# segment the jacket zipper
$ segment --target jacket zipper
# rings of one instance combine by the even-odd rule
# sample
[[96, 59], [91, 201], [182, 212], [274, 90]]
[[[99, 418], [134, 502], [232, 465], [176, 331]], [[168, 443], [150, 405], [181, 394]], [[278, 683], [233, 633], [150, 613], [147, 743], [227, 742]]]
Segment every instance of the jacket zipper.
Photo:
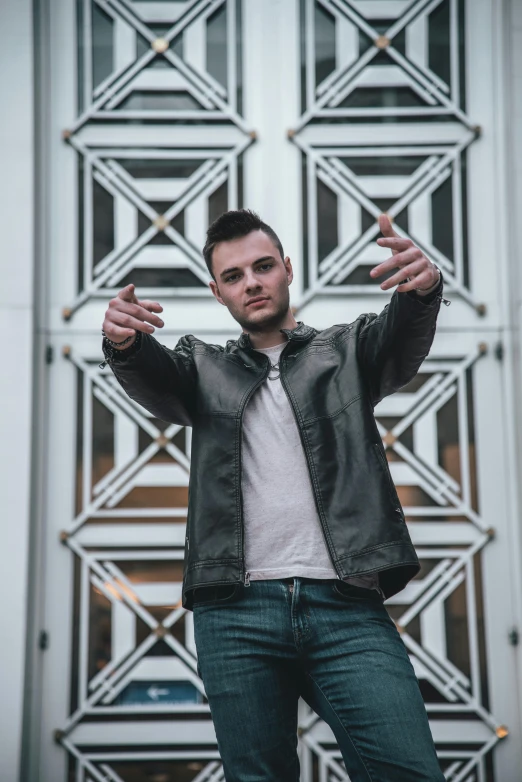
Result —
[[307, 447], [304, 439], [297, 414], [292, 400], [287, 387], [284, 375], [284, 365], [282, 359], [287, 346], [282, 352], [280, 358], [280, 376], [282, 385], [287, 397], [294, 416], [305, 455], [307, 463], [312, 490], [315, 498], [317, 511], [321, 525], [324, 539], [333, 566], [340, 580], [342, 580], [342, 575], [335, 561], [326, 532], [325, 524], [321, 513], [319, 509], [319, 504], [314, 484], [312, 477], [311, 462]]
[[[250, 587], [250, 573], [245, 571], [245, 562], [244, 541], [245, 537], [244, 530], [243, 505], [241, 485], [242, 483], [242, 424], [244, 411], [248, 402], [252, 396], [269, 374], [270, 364], [270, 360], [266, 356], [267, 362], [266, 369], [262, 377], [255, 384], [249, 392], [243, 403], [240, 413], [239, 442], [239, 477], [238, 475], [240, 493], [241, 549], [242, 577], [243, 582], [246, 587]], [[244, 364], [249, 368], [256, 368], [250, 364]]]

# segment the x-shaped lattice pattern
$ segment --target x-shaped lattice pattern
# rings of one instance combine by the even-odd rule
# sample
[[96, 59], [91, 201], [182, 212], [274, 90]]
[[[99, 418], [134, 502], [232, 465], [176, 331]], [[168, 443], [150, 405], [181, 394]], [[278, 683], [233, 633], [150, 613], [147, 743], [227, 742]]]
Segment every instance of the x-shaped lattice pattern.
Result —
[[[60, 538], [76, 557], [79, 570], [77, 601], [79, 605], [77, 707], [55, 735], [78, 761], [78, 773], [83, 780], [121, 780], [117, 767], [129, 756], [133, 762], [159, 760], [184, 764], [184, 774], [191, 765], [197, 770], [193, 779], [223, 779], [217, 750], [152, 752], [145, 749], [137, 753], [90, 752], [86, 746], [94, 742], [85, 738], [85, 719], [107, 719], [113, 724], [120, 714], [138, 714], [141, 710], [122, 699], [129, 687], [146, 683], [153, 700], [144, 708], [147, 713], [198, 714], [202, 719], [194, 727], [196, 743], [215, 744], [215, 737], [201, 679], [198, 674], [191, 613], [181, 607], [181, 571], [183, 566], [186, 505], [176, 507], [138, 506], [128, 499], [137, 487], [160, 491], [165, 487], [187, 487], [190, 450], [190, 430], [173, 424], [163, 426], [127, 397], [114, 377], [70, 350], [63, 351], [78, 372], [82, 407], [81, 414], [83, 451], [79, 457], [78, 480], [81, 484], [78, 512]], [[101, 599], [110, 622], [110, 655], [96, 671], [89, 664], [93, 655], [91, 635], [100, 618], [94, 612]], [[93, 405], [99, 404], [113, 419], [113, 454], [92, 452], [98, 425]], [[161, 701], [161, 684], [191, 686], [194, 697], [174, 703]], [[111, 744], [128, 743], [124, 735], [125, 723], [119, 723], [123, 733]], [[92, 466], [101, 454], [104, 467], [102, 474]], [[133, 578], [132, 569], [136, 564], [142, 567], [141, 578]], [[155, 743], [170, 743], [163, 734]], [[100, 736], [108, 729], [105, 721], [101, 730]]]
[[[423, 573], [387, 603], [410, 655], [419, 680], [428, 684], [435, 697], [426, 699], [435, 740], [447, 779], [456, 782], [485, 779], [484, 758], [504, 735], [505, 730], [485, 707], [481, 667], [477, 596], [481, 587], [476, 578], [476, 560], [495, 532], [486, 525], [476, 507], [474, 467], [470, 460], [468, 406], [472, 368], [486, 351], [482, 344], [464, 358], [430, 358], [424, 363], [413, 390], [404, 390], [382, 401], [376, 408], [376, 419], [385, 447], [395, 454], [390, 466], [410, 524], [410, 531], [423, 567]], [[301, 739], [312, 754], [317, 757], [325, 779], [349, 780], [337, 750], [331, 748], [331, 737], [315, 714], [310, 709], [301, 720]], [[439, 450], [438, 414], [452, 401], [457, 412], [458, 454], [451, 473], [440, 461]], [[465, 607], [467, 633], [460, 639], [462, 656], [470, 667], [465, 673], [451, 659], [448, 624], [451, 611], [447, 604], [456, 596]], [[429, 504], [412, 504], [407, 498], [417, 498], [420, 491]], [[404, 443], [404, 435], [408, 433], [411, 446]]]
[[[82, 506], [67, 530], [68, 534], [74, 534], [89, 519], [116, 517], [120, 515], [132, 515], [133, 509], [127, 508], [123, 511], [115, 507], [135, 488], [141, 486], [187, 486], [190, 461], [189, 441], [184, 451], [172, 440], [184, 428], [172, 423], [162, 431], [142, 407], [133, 402], [122, 390], [113, 376], [104, 374], [97, 365], [86, 362], [83, 358], [74, 356], [74, 363], [82, 372], [84, 398], [83, 435], [86, 450], [82, 463]], [[92, 474], [92, 399], [96, 399], [114, 416], [116, 446], [113, 467], [94, 483]], [[155, 509], [153, 516], [186, 517], [186, 507]], [[141, 451], [138, 450], [137, 438], [132, 431], [132, 427], [137, 427], [150, 438], [150, 444]], [[171, 457], [171, 463], [151, 464], [152, 460], [162, 450]], [[145, 517], [152, 515], [150, 510], [138, 513]], [[186, 437], [190, 438], [189, 430], [185, 430]]]
[[[386, 258], [374, 242], [379, 232], [376, 219], [383, 209], [396, 221], [395, 228], [399, 235], [411, 239], [443, 270], [448, 289], [456, 292], [482, 315], [485, 308], [470, 291], [466, 239], [465, 153], [480, 131], [462, 108], [461, 84], [459, 0], [424, 0], [403, 4], [380, 4], [378, 13], [389, 18], [374, 21], [372, 5], [351, 0], [306, 0], [303, 24], [305, 35], [305, 98], [303, 113], [289, 135], [306, 158], [306, 220], [308, 235], [308, 251], [305, 290], [300, 307], [317, 296], [368, 293], [368, 267]], [[433, 12], [448, 8], [448, 84], [429, 66], [430, 20]], [[320, 81], [316, 74], [316, 13], [326, 11], [336, 32], [330, 73]], [[319, 185], [329, 190], [336, 216], [332, 224], [321, 226]], [[421, 105], [397, 106], [389, 90], [411, 90], [418, 98]], [[450, 245], [440, 249], [433, 234], [433, 221], [442, 214]], [[369, 106], [339, 105], [360, 91], [374, 94]], [[337, 232], [337, 245], [332, 249], [321, 249], [322, 233], [331, 234]], [[420, 162], [407, 173], [395, 172], [398, 160], [406, 165], [415, 158]], [[358, 173], [362, 161], [381, 161], [370, 171]], [[325, 119], [335, 120], [335, 124], [324, 124]]]
[[[155, 295], [160, 287], [164, 293], [208, 295], [208, 273], [201, 254], [212, 198], [224, 187], [220, 210], [237, 208], [241, 199], [239, 177], [242, 155], [256, 137], [238, 111], [238, 70], [236, 2], [231, 0], [198, 0], [161, 4], [134, 3], [129, 0], [86, 0], [80, 5], [84, 55], [79, 88], [85, 104], [78, 117], [62, 135], [77, 153], [81, 168], [81, 198], [82, 242], [78, 272], [78, 294], [62, 312], [66, 319], [93, 297], [115, 295], [126, 283], [126, 276], [149, 272], [140, 286], [143, 295]], [[96, 36], [93, 13], [100, 8], [111, 22], [112, 68], [98, 84], [93, 82]], [[226, 57], [224, 84], [208, 70], [206, 52], [207, 27], [217, 12], [223, 13]], [[197, 103], [197, 108], [126, 107], [125, 102], [138, 94], [158, 100], [158, 96], [188, 96]], [[153, 128], [151, 121], [176, 120], [174, 125]], [[110, 126], [96, 124], [98, 120], [111, 121]], [[138, 131], [136, 121], [144, 124]]]
[[[426, 506], [403, 502], [420, 559], [428, 564], [423, 573], [388, 604], [412, 658], [419, 680], [427, 682], [438, 697], [427, 705], [447, 777], [455, 782], [484, 778], [483, 758], [502, 737], [502, 728], [483, 705], [479, 638], [475, 560], [494, 535], [480, 515], [474, 496], [474, 466], [470, 463], [468, 403], [472, 369], [486, 349], [480, 345], [464, 357], [430, 357], [424, 364], [414, 386], [382, 401], [376, 409], [377, 424], [385, 446], [397, 457], [389, 463], [399, 492], [421, 491], [430, 501]], [[109, 543], [100, 535], [97, 521], [116, 520], [120, 515], [184, 517], [187, 508], [119, 508], [119, 503], [138, 485], [171, 486], [176, 477], [159, 474], [158, 480], [151, 480], [146, 470], [164, 469], [165, 464], [150, 464], [162, 448], [171, 457], [179, 485], [187, 484], [189, 447], [182, 449], [171, 440], [183, 430], [172, 424], [164, 429], [126, 396], [112, 375], [106, 376], [97, 365], [67, 351], [66, 355], [82, 375], [83, 413], [82, 504], [62, 538], [81, 563], [80, 657], [86, 660], [89, 637], [86, 621], [94, 589], [109, 604], [114, 638], [112, 656], [90, 680], [83, 664], [79, 679], [78, 706], [59, 733], [65, 747], [76, 754], [94, 779], [119, 778], [112, 768], [108, 752], [90, 758], [75, 741], [75, 730], [85, 716], [118, 716], [118, 698], [133, 681], [189, 681], [201, 695], [200, 715], [210, 718], [197, 665], [190, 613], [180, 607], [181, 582], [142, 585], [134, 583], [125, 572], [125, 561], [174, 562], [183, 560], [183, 531], [177, 530], [178, 548], [165, 545], [173, 534], [170, 528], [161, 534], [164, 547], [155, 549], [152, 525], [148, 543], [142, 529], [126, 545], [141, 543], [141, 551], [117, 546], [118, 534], [115, 530]], [[313, 712], [301, 709], [300, 732], [304, 769], [315, 755], [325, 779], [348, 780], [337, 749], [332, 746], [332, 736]], [[92, 399], [98, 400], [115, 418], [114, 458], [104, 475], [96, 481], [91, 473], [93, 432]], [[467, 614], [466, 656], [470, 672], [464, 672], [453, 662], [447, 648], [446, 604], [460, 588], [464, 589]], [[458, 411], [458, 477], [440, 462], [438, 415], [452, 401]], [[172, 654], [147, 658], [148, 651], [161, 640], [166, 643]], [[151, 441], [140, 451], [129, 431], [140, 429]], [[217, 779], [222, 772], [213, 760], [198, 772]], [[139, 619], [147, 628], [146, 636], [136, 643], [136, 624]], [[172, 634], [177, 622], [184, 622], [184, 644]], [[170, 606], [160, 621], [148, 606]], [[474, 748], [455, 749], [455, 735]], [[183, 712], [185, 704], [168, 710]], [[161, 704], [146, 708], [161, 712]]]
[[[71, 137], [70, 143], [83, 157], [83, 210], [84, 229], [82, 290], [65, 313], [67, 319], [92, 297], [113, 295], [124, 286], [126, 277], [141, 270], [187, 270], [192, 277], [192, 285], [204, 296], [209, 276], [200, 251], [210, 196], [224, 185], [227, 189], [227, 201], [232, 209], [237, 202], [238, 160], [252, 141], [250, 136], [240, 138], [213, 149], [186, 148], [151, 149], [135, 147], [114, 149], [91, 148], [78, 137]], [[112, 198], [114, 242], [102, 258], [95, 258], [93, 240], [97, 230], [92, 207], [95, 182]], [[138, 161], [142, 165], [144, 161], [163, 164], [163, 172], [171, 167], [173, 173], [170, 178], [133, 176], [128, 169]], [[140, 285], [142, 296], [157, 291], [157, 286]], [[188, 166], [190, 174], [176, 175], [176, 166]], [[180, 216], [184, 218], [184, 233], [176, 228], [175, 222]], [[160, 234], [166, 239], [162, 244], [153, 244]], [[174, 283], [169, 286], [180, 294], [184, 291]], [[157, 202], [164, 204], [164, 211], [158, 212]], [[140, 220], [147, 224], [140, 230]]]
[[[322, 117], [336, 118], [341, 117], [422, 116], [451, 115], [469, 128], [474, 130], [474, 124], [461, 108], [460, 81], [460, 66], [457, 49], [459, 41], [458, 0], [418, 0], [404, 4], [402, 12], [397, 16], [398, 3], [389, 3], [389, 12], [382, 3], [376, 13], [369, 5], [356, 0], [305, 0], [306, 50], [306, 108], [294, 129], [298, 131], [315, 118]], [[326, 10], [343, 30], [349, 47], [342, 55], [338, 55], [336, 65], [325, 79], [316, 85], [313, 73], [316, 56], [314, 45], [314, 11], [317, 6]], [[450, 53], [451, 83], [447, 83], [429, 66], [426, 47], [430, 14], [447, 2], [450, 10]], [[425, 105], [421, 107], [388, 107], [384, 105], [375, 105], [365, 110], [339, 106], [349, 95], [359, 88], [385, 88], [389, 86], [411, 88]], [[386, 22], [384, 31], [380, 32], [372, 21], [374, 13]], [[394, 43], [402, 34], [406, 34], [405, 53]], [[375, 60], [384, 51], [389, 63], [376, 66]], [[360, 39], [366, 39], [367, 47], [361, 52]]]
[[160, 758], [157, 752], [140, 752], [138, 757], [134, 756], [130, 762], [125, 753], [103, 752], [88, 752], [82, 753], [68, 740], [64, 739], [63, 744], [78, 763], [78, 771], [77, 776], [78, 782], [126, 782], [125, 771], [135, 776], [137, 770], [143, 769], [144, 776], [150, 776], [150, 768], [157, 768], [159, 760], [171, 773], [162, 777], [176, 779], [176, 772], [178, 767], [183, 776], [187, 780], [187, 769], [195, 771], [191, 782], [224, 782], [224, 772], [218, 757], [217, 750], [193, 752], [181, 751], [163, 751]]
[[[305, 103], [290, 135], [306, 157], [308, 266], [303, 305], [318, 294], [367, 292], [368, 288], [350, 280], [351, 274], [382, 259], [374, 242], [383, 197], [399, 234], [411, 237], [443, 270], [448, 284], [470, 305], [481, 309], [470, 290], [466, 265], [463, 160], [479, 132], [466, 112], [460, 89], [458, 0], [422, 0], [388, 5], [400, 11], [385, 26], [372, 20], [369, 5], [353, 0], [305, 0]], [[92, 5], [85, 0], [82, 21], [84, 58], [81, 111], [64, 135], [83, 161], [84, 241], [80, 292], [65, 314], [69, 317], [92, 296], [112, 294], [128, 273], [152, 267], [186, 268], [200, 284], [207, 280], [199, 254], [201, 236], [176, 227], [176, 219], [194, 209], [202, 226], [211, 194], [226, 185], [229, 208], [238, 204], [238, 160], [254, 137], [238, 110], [236, 48], [229, 46], [237, 33], [234, 3], [221, 0], [163, 4], [171, 17], [127, 0], [94, 0], [113, 23], [114, 62], [111, 71], [95, 84], [92, 78]], [[80, 356], [69, 353], [84, 383], [82, 486], [80, 508], [61, 538], [80, 562], [80, 658], [78, 706], [56, 736], [77, 761], [78, 780], [126, 782], [122, 763], [172, 762], [195, 763], [193, 782], [220, 782], [224, 777], [216, 750], [135, 750], [120, 722], [112, 744], [128, 743], [129, 752], [91, 751], [81, 732], [85, 717], [118, 716], [118, 698], [129, 684], [149, 677], [147, 652], [161, 640], [173, 654], [151, 658], [166, 680], [188, 680], [202, 696], [189, 614], [179, 606], [180, 582], [152, 585], [155, 597], [127, 577], [122, 560], [181, 561], [183, 537], [168, 546], [159, 525], [146, 524], [158, 547], [144, 540], [144, 524], [120, 546], [117, 530], [97, 523], [122, 518], [185, 518], [186, 508], [118, 507], [137, 486], [186, 486], [190, 452], [173, 442], [181, 429], [172, 425], [163, 429], [122, 393], [118, 384]], [[451, 782], [484, 782], [484, 758], [504, 733], [483, 705], [479, 670], [474, 559], [493, 536], [473, 503], [465, 417], [465, 375], [480, 355], [480, 349], [459, 361], [431, 360], [424, 366], [430, 377], [416, 392], [399, 394], [382, 403], [376, 416], [395, 419], [394, 425], [378, 424], [385, 444], [399, 459], [390, 463], [396, 485], [421, 489], [432, 504], [405, 507], [420, 558], [432, 565], [389, 604], [420, 678], [436, 690], [444, 703], [427, 703], [446, 776]], [[312, 780], [313, 757], [317, 762], [321, 780], [348, 780], [331, 735], [313, 713], [301, 707], [300, 728], [304, 778]], [[87, 616], [93, 591], [106, 600], [119, 641], [106, 665], [89, 680], [85, 666], [88, 633]], [[206, 21], [224, 5], [227, 9], [227, 85], [206, 70], [200, 46], [180, 46], [181, 39], [202, 41]], [[95, 481], [91, 473], [92, 411], [86, 401], [93, 397], [115, 417], [114, 465]], [[445, 605], [459, 589], [466, 589], [470, 674], [453, 664], [446, 645]], [[460, 480], [437, 460], [437, 412], [453, 395], [459, 399]], [[430, 68], [427, 59], [431, 13], [444, 5], [449, 6], [451, 77], [448, 84]], [[141, 141], [127, 134], [123, 122], [135, 120], [226, 120], [227, 130], [202, 129], [192, 143], [174, 127], [170, 141], [158, 130], [155, 140], [144, 126]], [[334, 67], [322, 81], [315, 82], [314, 13], [320, 7], [333, 18], [339, 43]], [[95, 185], [114, 199], [115, 242], [102, 257], [94, 257], [92, 240], [95, 224], [90, 205]], [[322, 258], [318, 253], [317, 183], [329, 189], [338, 203], [339, 242]], [[442, 252], [431, 232], [432, 196], [446, 182], [451, 183], [452, 253]], [[351, 100], [360, 90], [391, 88], [411, 89], [418, 105], [357, 107]], [[199, 161], [185, 176], [141, 178], [130, 172], [131, 161]], [[185, 93], [193, 104], [191, 108], [151, 109], [127, 107], [133, 93]], [[351, 163], [366, 158], [418, 158], [406, 175], [360, 172]], [[119, 142], [102, 143], [88, 131], [95, 120], [109, 121], [122, 130]], [[206, 720], [197, 724], [207, 745], [215, 743], [205, 702], [197, 704]], [[140, 451], [130, 430], [143, 431], [151, 442]], [[159, 621], [152, 609], [159, 601], [170, 608]], [[147, 626], [145, 638], [136, 644], [136, 623]], [[186, 623], [184, 644], [173, 633], [180, 622]], [[167, 465], [152, 462], [161, 450], [172, 458]], [[168, 744], [167, 733], [158, 725], [158, 744]], [[162, 234], [170, 243], [167, 250], [152, 241]], [[327, 119], [348, 120], [350, 125], [321, 125]], [[413, 427], [413, 448], [405, 444], [403, 435]], [[164, 708], [165, 713], [183, 712], [183, 705]], [[454, 736], [466, 725], [461, 748]], [[136, 227], [139, 218], [149, 222], [140, 232]], [[162, 714], [161, 703], [146, 710]], [[161, 57], [167, 68], [151, 67]]]
[[[93, 84], [92, 67], [95, 48], [93, 37], [91, 0], [84, 0], [82, 7], [84, 66], [82, 70], [85, 107], [67, 132], [74, 133], [91, 120], [140, 119], [217, 119], [230, 121], [247, 133], [249, 129], [237, 110], [237, 68], [235, 40], [238, 33], [234, 3], [226, 0], [189, 0], [185, 2], [169, 3], [165, 10], [145, 3], [135, 3], [130, 0], [94, 0], [95, 5], [104, 11], [113, 23], [113, 35], [114, 65], [110, 73], [98, 84]], [[204, 25], [211, 16], [225, 6], [227, 15], [228, 56], [227, 61], [227, 86], [222, 85], [205, 67], [204, 57], [200, 47], [190, 45], [181, 57], [174, 45], [177, 39], [194, 31], [197, 36], [205, 36]], [[166, 91], [188, 93], [201, 107], [190, 111], [179, 109], [169, 111], [127, 110], [118, 107], [134, 90], [151, 92]], [[158, 72], [151, 67], [159, 56], [167, 67]], [[166, 29], [158, 36], [152, 23], [161, 23]], [[146, 43], [145, 51], [140, 56], [137, 45], [138, 39]]]

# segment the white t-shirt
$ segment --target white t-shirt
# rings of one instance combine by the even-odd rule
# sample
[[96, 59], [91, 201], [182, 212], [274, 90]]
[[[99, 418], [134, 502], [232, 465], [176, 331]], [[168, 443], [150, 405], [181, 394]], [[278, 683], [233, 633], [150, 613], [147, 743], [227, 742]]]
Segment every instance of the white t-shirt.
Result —
[[[244, 412], [242, 452], [242, 489], [245, 530], [245, 564], [251, 580], [277, 579], [295, 576], [324, 579], [338, 579], [329, 555], [316, 506], [305, 455], [293, 411], [280, 379], [278, 368], [271, 368], [267, 378], [252, 396]], [[378, 589], [378, 577], [374, 574], [345, 580], [360, 586]], [[268, 356], [272, 365], [276, 365], [286, 342], [273, 347], [257, 350]]]

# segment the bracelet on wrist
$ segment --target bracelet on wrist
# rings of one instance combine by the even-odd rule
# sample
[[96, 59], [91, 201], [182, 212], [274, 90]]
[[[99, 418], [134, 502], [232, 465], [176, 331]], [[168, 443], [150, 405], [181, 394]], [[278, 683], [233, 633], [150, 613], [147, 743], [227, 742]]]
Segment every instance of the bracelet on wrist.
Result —
[[115, 342], [111, 340], [110, 340], [102, 328], [101, 332], [103, 336], [108, 343], [110, 345], [116, 347], [121, 347], [125, 345], [131, 341], [136, 335], [137, 334], [131, 335], [121, 342]]
[[[103, 339], [102, 348], [104, 356], [104, 360], [99, 366], [102, 370], [107, 364], [112, 365], [121, 361], [125, 361], [128, 357], [136, 352], [140, 347], [142, 331], [136, 331], [134, 341], [130, 346], [125, 347], [126, 343], [132, 338], [132, 336], [125, 340], [124, 343], [115, 343], [108, 338], [102, 328]], [[124, 346], [122, 350], [122, 345]]]

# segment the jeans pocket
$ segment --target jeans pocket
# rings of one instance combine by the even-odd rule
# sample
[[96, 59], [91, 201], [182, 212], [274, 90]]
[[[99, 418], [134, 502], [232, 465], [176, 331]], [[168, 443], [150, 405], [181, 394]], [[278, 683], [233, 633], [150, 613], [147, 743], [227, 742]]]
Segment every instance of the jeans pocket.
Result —
[[345, 601], [355, 600], [380, 604], [384, 603], [382, 597], [376, 589], [361, 587], [342, 581], [333, 583], [332, 588], [334, 593]]
[[195, 587], [193, 591], [193, 608], [201, 606], [218, 605], [232, 600], [237, 596], [242, 585], [237, 584], [223, 584]]

